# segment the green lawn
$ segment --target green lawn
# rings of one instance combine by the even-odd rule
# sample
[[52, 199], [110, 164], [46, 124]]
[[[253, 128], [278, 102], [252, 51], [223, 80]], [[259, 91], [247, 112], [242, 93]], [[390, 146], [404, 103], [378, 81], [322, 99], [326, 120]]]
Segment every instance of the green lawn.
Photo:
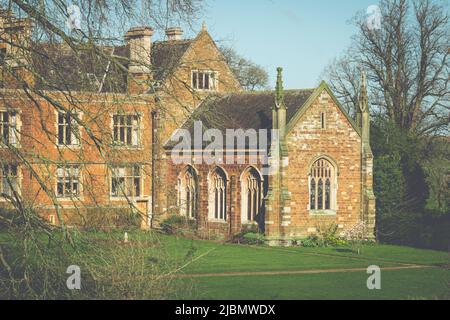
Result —
[[[305, 248], [299, 247], [279, 248], [263, 246], [246, 246], [188, 239], [152, 233], [129, 232], [130, 245], [140, 239], [150, 240], [145, 248], [150, 264], [162, 257], [161, 261], [168, 261], [168, 265], [182, 266], [180, 273], [181, 277], [175, 280], [181, 284], [180, 288], [187, 288], [185, 292], [181, 289], [174, 293], [173, 298], [190, 299], [415, 299], [450, 299], [450, 255], [446, 252], [385, 245], [367, 245], [363, 247], [360, 255], [353, 253], [347, 248]], [[115, 250], [118, 245], [122, 251], [127, 247], [120, 243], [124, 233], [117, 232], [112, 234], [92, 233], [86, 234], [89, 243], [98, 243], [98, 251], [104, 247]], [[381, 290], [367, 290], [366, 283], [368, 276], [366, 270], [369, 265], [378, 265], [381, 269]], [[11, 237], [0, 233], [0, 244], [11, 244]], [[393, 268], [403, 267], [407, 265], [428, 266], [415, 269], [389, 270]], [[340, 269], [360, 269], [354, 271]], [[261, 272], [271, 273], [261, 276]], [[104, 261], [99, 258], [98, 265]], [[288, 272], [292, 274], [279, 274]]]
[[[370, 265], [381, 266], [382, 290], [367, 290], [366, 283], [368, 275], [366, 271], [284, 275], [261, 275], [197, 277], [193, 279], [179, 281], [193, 281], [196, 289], [183, 298], [214, 299], [379, 299], [450, 299], [450, 285], [449, 254], [444, 252], [386, 245], [369, 245], [363, 247], [362, 254], [358, 255], [341, 249], [329, 248], [281, 248], [244, 246], [203, 241], [196, 241], [173, 237], [162, 236], [161, 241], [165, 243], [170, 255], [182, 257], [189, 251], [194, 252], [194, 257], [203, 256], [182, 270], [186, 275], [243, 272], [313, 270], [348, 268], [366, 268]], [[398, 270], [383, 270], [383, 267], [401, 267], [405, 264], [417, 264], [429, 266], [431, 268]]]
[[369, 258], [366, 260], [360, 259], [356, 256], [349, 258], [342, 255], [330, 256], [325, 256], [321, 255], [321, 249], [315, 251], [305, 250], [306, 251], [277, 248], [211, 243], [213, 242], [187, 240], [182, 238], [164, 237], [167, 248], [172, 255], [182, 255], [193, 247], [195, 248], [195, 256], [204, 256], [190, 264], [182, 271], [187, 274], [216, 273], [243, 272], [278, 271], [315, 269], [354, 268], [366, 267], [371, 264], [376, 264], [382, 266], [397, 266], [392, 262], [380, 262], [375, 263], [374, 259]]
[[382, 271], [381, 290], [368, 290], [366, 286], [367, 274], [363, 272], [353, 273], [333, 273], [294, 275], [218, 277], [203, 278], [195, 280], [196, 287], [195, 296], [200, 299], [286, 299], [290, 300], [301, 299], [450, 299], [448, 283], [450, 276], [450, 270], [434, 269], [431, 270]]
[[181, 257], [190, 250], [195, 250], [195, 257], [210, 252], [191, 265], [186, 271], [193, 273], [199, 273], [245, 271], [286, 270], [297, 270], [311, 267], [318, 268], [327, 268], [337, 266], [350, 266], [367, 265], [368, 261], [381, 266], [392, 266], [402, 264], [416, 264], [434, 266], [444, 266], [450, 262], [450, 253], [446, 252], [389, 245], [364, 245], [360, 255], [351, 252], [346, 248], [331, 248], [278, 247], [256, 246], [248, 246], [187, 239], [179, 237], [161, 235], [160, 239], [172, 255]]

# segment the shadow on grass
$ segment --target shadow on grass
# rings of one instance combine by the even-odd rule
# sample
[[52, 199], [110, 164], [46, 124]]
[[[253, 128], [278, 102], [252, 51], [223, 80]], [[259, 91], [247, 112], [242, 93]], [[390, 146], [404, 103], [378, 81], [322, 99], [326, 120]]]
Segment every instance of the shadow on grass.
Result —
[[352, 253], [353, 253], [353, 250], [348, 248], [336, 248], [335, 251], [337, 252]]

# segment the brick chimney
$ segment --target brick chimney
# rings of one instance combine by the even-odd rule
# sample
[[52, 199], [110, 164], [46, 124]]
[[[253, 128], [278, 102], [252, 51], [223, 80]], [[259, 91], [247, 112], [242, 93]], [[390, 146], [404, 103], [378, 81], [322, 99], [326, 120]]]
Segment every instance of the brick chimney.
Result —
[[131, 29], [125, 34], [125, 38], [130, 50], [130, 63], [128, 69], [128, 92], [131, 94], [140, 94], [144, 93], [148, 90], [150, 83], [148, 83], [152, 80], [151, 63], [151, 47], [152, 45], [151, 38], [154, 33], [153, 29], [149, 27], [135, 27]]
[[32, 24], [31, 19], [17, 19], [11, 12], [4, 10], [0, 10], [0, 54], [2, 58], [1, 64], [4, 64], [0, 67], [2, 70], [1, 81], [8, 88], [21, 88], [25, 82], [29, 87], [34, 87], [34, 79], [32, 71], [30, 70], [31, 58], [31, 54], [29, 48], [31, 44]]
[[166, 32], [167, 39], [170, 41], [182, 40], [183, 32], [183, 30], [179, 27], [173, 27], [166, 29], [165, 34]]

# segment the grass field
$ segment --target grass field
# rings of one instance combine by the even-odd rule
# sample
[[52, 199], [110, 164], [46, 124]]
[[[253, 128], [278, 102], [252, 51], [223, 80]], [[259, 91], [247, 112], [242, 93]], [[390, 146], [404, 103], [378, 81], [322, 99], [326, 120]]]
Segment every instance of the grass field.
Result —
[[[152, 243], [144, 254], [150, 262], [161, 257], [168, 257], [170, 265], [181, 266], [179, 275], [174, 279], [179, 289], [172, 298], [181, 299], [323, 299], [450, 299], [450, 256], [448, 252], [444, 252], [386, 245], [364, 245], [359, 255], [346, 248], [305, 248], [299, 247], [281, 248], [262, 246], [248, 246], [197, 240], [151, 233], [132, 232], [128, 235], [130, 241], [127, 245], [121, 244], [122, 233], [113, 234], [91, 233], [86, 234], [89, 242], [98, 244], [98, 250], [119, 248], [124, 251], [130, 245], [146, 239]], [[366, 268], [374, 264], [381, 268], [381, 290], [368, 290], [366, 284], [368, 276]], [[6, 235], [0, 233], [0, 244], [11, 244], [11, 239]], [[103, 263], [99, 257], [98, 264]]]
[[[429, 250], [423, 250], [405, 247], [382, 245], [369, 245], [364, 247], [360, 255], [334, 248], [287, 248], [255, 247], [190, 240], [172, 237], [162, 236], [162, 240], [171, 254], [181, 256], [194, 249], [194, 257], [200, 257], [182, 270], [186, 277], [195, 276], [191, 279], [179, 281], [194, 281], [196, 290], [183, 298], [214, 299], [450, 299], [450, 284], [449, 253]], [[368, 276], [365, 269], [371, 265], [377, 265], [381, 268], [382, 290], [368, 290], [366, 284]], [[421, 265], [416, 269], [388, 270], [397, 267], [406, 267], [410, 265]]]

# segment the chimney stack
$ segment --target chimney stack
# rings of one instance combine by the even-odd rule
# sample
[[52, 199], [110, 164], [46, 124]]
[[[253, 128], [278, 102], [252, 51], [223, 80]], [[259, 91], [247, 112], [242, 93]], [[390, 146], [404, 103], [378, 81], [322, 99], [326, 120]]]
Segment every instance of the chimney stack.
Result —
[[31, 37], [33, 25], [30, 19], [25, 18], [21, 19], [15, 17], [12, 12], [0, 9], [0, 53], [2, 57], [3, 69], [4, 67], [3, 74], [1, 81], [9, 88], [21, 88], [25, 82], [30, 87], [34, 87], [34, 77], [29, 68], [31, 61], [30, 47], [31, 43]]
[[152, 45], [151, 38], [154, 33], [153, 28], [141, 26], [142, 27], [135, 27], [131, 29], [125, 34], [125, 38], [130, 50], [130, 62], [128, 70], [128, 92], [132, 94], [140, 94], [146, 92], [149, 87], [149, 82], [152, 78], [151, 71], [151, 47]]
[[173, 27], [166, 29], [166, 32], [165, 32], [168, 39], [170, 41], [182, 40], [183, 32], [183, 30], [179, 27]]

